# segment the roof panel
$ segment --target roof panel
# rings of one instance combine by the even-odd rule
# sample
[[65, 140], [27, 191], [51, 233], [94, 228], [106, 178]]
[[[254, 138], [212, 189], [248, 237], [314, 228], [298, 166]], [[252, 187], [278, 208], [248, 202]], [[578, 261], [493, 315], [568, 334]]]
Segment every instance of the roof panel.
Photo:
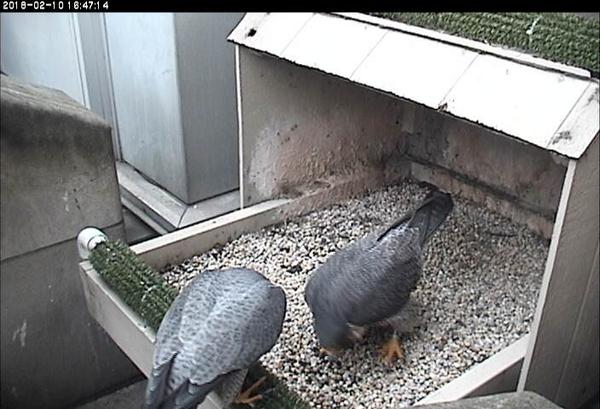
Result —
[[390, 92], [398, 96], [406, 98], [433, 108], [438, 108], [444, 97], [475, 58], [477, 53], [458, 47], [446, 45], [436, 41], [416, 36], [393, 32], [388, 32], [350, 79], [372, 87]]
[[585, 151], [588, 145], [587, 136], [591, 134], [592, 138], [600, 132], [600, 92], [598, 84], [590, 84], [564, 122], [551, 139], [547, 147], [550, 150], [561, 152], [570, 157], [580, 157]]
[[247, 13], [245, 17], [230, 35], [230, 38], [244, 39], [244, 45], [276, 55], [280, 55], [298, 33], [301, 28], [305, 25], [307, 21], [313, 17], [315, 13]]
[[569, 77], [559, 73], [541, 70], [489, 55], [480, 55], [472, 64], [445, 99], [446, 111], [462, 118], [486, 125], [492, 128], [521, 138], [546, 149], [549, 141], [586, 88], [589, 83], [585, 80]]
[[227, 39], [240, 45], [266, 52], [299, 65], [320, 70], [430, 107], [442, 109], [452, 115], [504, 133], [521, 140], [572, 158], [580, 157], [598, 132], [598, 80], [575, 74], [575, 68], [521, 58], [496, 47], [483, 46], [473, 47], [470, 40], [461, 39], [449, 41], [446, 36], [431, 31], [401, 24], [394, 24], [390, 27], [331, 14], [297, 13], [248, 13]]
[[385, 34], [384, 30], [368, 24], [354, 22], [320, 14], [316, 15], [307, 23], [282, 54], [283, 58], [319, 69], [326, 72], [346, 77], [350, 77], [354, 71]]

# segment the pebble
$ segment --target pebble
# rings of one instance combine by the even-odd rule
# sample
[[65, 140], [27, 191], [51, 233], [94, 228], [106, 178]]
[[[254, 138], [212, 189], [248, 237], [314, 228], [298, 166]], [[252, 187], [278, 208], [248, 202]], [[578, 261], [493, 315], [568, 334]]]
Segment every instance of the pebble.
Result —
[[388, 367], [378, 360], [379, 348], [385, 339], [386, 333], [372, 333], [336, 360], [320, 355], [312, 325], [312, 318], [303, 298], [304, 285], [310, 273], [336, 251], [373, 230], [385, 225], [416, 206], [427, 193], [427, 189], [408, 181], [401, 184], [385, 188], [240, 237], [223, 246], [219, 246], [174, 266], [167, 266], [161, 272], [168, 283], [180, 290], [200, 271], [240, 266], [257, 270], [285, 289], [288, 301], [288, 310], [279, 342], [261, 358], [261, 363], [280, 378], [314, 408], [397, 408], [410, 406], [469, 369], [528, 333], [532, 322], [548, 250], [548, 242], [522, 226], [477, 204], [454, 196], [455, 208], [440, 230], [432, 237], [424, 256], [424, 271], [414, 297], [422, 306], [420, 327], [402, 337], [406, 358]]

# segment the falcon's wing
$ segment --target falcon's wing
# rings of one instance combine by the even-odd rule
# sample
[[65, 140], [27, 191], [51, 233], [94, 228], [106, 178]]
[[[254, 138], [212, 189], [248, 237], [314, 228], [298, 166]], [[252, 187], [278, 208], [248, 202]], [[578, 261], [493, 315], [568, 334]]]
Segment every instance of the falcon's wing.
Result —
[[[206, 395], [231, 371], [248, 367], [275, 344], [280, 334], [285, 312], [285, 295], [282, 289], [273, 285], [258, 273], [248, 270], [233, 269], [222, 271], [211, 271], [202, 273], [202, 278], [195, 279], [183, 290], [166, 315], [157, 334], [157, 349], [155, 353], [153, 373], [148, 382], [146, 407], [152, 408], [162, 404], [170, 408], [186, 408], [202, 402]], [[166, 388], [171, 391], [167, 399], [163, 401]]]
[[333, 311], [335, 316], [352, 324], [361, 326], [374, 323], [395, 315], [409, 297], [410, 293], [416, 286], [421, 270], [419, 235], [417, 229], [403, 228], [390, 231], [382, 239], [375, 233], [371, 234], [333, 255], [317, 271], [309, 284], [307, 299], [311, 300], [312, 308], [317, 308], [316, 313], [331, 314]]
[[286, 301], [285, 294], [281, 288], [273, 285], [268, 280], [264, 279], [249, 287], [240, 285], [238, 294], [232, 293], [235, 299], [228, 299], [217, 305], [208, 319], [207, 326], [210, 330], [197, 337], [193, 358], [195, 370], [191, 378], [193, 383], [200, 385], [213, 379], [217, 376], [226, 374], [232, 371], [247, 368], [273, 347], [281, 333], [286, 307]]
[[147, 382], [143, 409], [154, 409], [160, 407], [162, 402], [173, 362], [175, 357], [181, 348], [182, 343], [178, 336], [184, 309], [190, 293], [192, 289], [192, 285], [187, 285], [181, 292], [172, 304], [163, 318], [155, 339], [155, 350], [153, 358], [153, 368]]
[[378, 233], [373, 233], [355, 242], [331, 256], [313, 275], [307, 285], [305, 297], [315, 315], [330, 322], [340, 320], [360, 326], [377, 322], [395, 315], [409, 299], [410, 293], [416, 286], [422, 269], [421, 256], [422, 248], [447, 217], [453, 208], [453, 200], [449, 194], [435, 190], [430, 192], [419, 206]]

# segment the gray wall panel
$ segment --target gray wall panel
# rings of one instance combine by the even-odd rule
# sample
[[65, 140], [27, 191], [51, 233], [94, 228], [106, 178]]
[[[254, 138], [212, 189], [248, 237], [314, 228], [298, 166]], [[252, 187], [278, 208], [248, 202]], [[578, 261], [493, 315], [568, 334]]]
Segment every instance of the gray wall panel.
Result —
[[188, 182], [188, 202], [194, 202], [237, 188], [239, 184], [238, 169], [238, 140], [234, 54], [234, 46], [226, 41], [226, 38], [243, 16], [243, 13], [196, 13], [192, 14], [175, 14], [175, 19], [184, 137], [185, 154]]

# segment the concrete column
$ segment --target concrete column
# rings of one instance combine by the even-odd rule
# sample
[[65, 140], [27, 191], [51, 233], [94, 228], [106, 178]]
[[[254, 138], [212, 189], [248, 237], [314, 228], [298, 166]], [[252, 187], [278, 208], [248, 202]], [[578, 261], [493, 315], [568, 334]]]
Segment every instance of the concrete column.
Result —
[[2, 76], [1, 81], [0, 163], [1, 209], [0, 307], [1, 317], [1, 388], [2, 406], [9, 408], [64, 408], [89, 399], [109, 389], [123, 385], [140, 373], [88, 314], [77, 266], [76, 236], [82, 228], [91, 225], [102, 229], [115, 239], [124, 236], [121, 207], [115, 169], [110, 127], [98, 117], [60, 91], [30, 85]]

